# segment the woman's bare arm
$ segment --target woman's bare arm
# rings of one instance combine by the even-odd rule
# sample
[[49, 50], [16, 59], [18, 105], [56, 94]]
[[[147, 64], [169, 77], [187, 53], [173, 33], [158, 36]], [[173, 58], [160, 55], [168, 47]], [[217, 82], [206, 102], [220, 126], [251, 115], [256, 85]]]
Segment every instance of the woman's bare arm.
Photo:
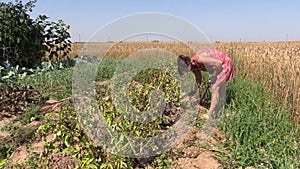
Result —
[[196, 82], [195, 83], [194, 90], [190, 93], [194, 95], [197, 91], [197, 89], [199, 89], [201, 85], [202, 81], [202, 76], [200, 71], [198, 70], [193, 70], [193, 74], [194, 72]]

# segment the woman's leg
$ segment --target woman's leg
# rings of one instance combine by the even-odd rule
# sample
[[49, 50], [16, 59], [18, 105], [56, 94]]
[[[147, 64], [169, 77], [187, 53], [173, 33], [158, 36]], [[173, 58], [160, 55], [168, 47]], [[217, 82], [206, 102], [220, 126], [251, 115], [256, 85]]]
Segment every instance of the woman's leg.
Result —
[[210, 116], [217, 117], [219, 117], [221, 115], [223, 107], [225, 104], [225, 98], [226, 88], [224, 83], [217, 86], [212, 86], [212, 96], [211, 101], [210, 108], [207, 114]]
[[201, 134], [199, 138], [199, 143], [202, 143], [206, 141], [214, 132], [217, 126], [218, 119], [222, 113], [222, 110], [225, 103], [225, 84], [221, 85], [212, 87], [212, 95], [210, 108], [207, 114], [208, 116], [208, 120], [206, 124], [203, 127]]

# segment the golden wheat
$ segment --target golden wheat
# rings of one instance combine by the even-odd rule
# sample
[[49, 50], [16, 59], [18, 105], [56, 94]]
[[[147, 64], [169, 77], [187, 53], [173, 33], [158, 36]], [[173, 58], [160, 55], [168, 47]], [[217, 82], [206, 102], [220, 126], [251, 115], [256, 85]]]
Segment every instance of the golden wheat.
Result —
[[215, 43], [211, 45], [202, 43], [188, 43], [166, 42], [121, 42], [117, 43], [74, 43], [72, 47], [72, 53], [70, 53], [71, 58], [77, 55], [90, 55], [102, 57], [126, 57], [140, 50], [156, 48], [167, 51], [176, 55], [182, 54], [191, 56], [194, 55], [195, 51], [212, 47], [229, 54], [234, 59], [236, 71], [239, 76], [248, 78], [254, 81], [257, 81], [263, 84], [263, 86], [281, 102], [290, 104], [291, 110], [295, 117], [299, 116], [300, 108], [299, 104], [300, 92], [300, 42], [290, 42], [270, 43], [266, 42], [262, 43]]
[[237, 73], [242, 76], [249, 78], [254, 81], [258, 81], [262, 83], [264, 87], [280, 101], [284, 104], [288, 104], [292, 112], [295, 116], [299, 116], [300, 108], [299, 100], [300, 96], [300, 42], [285, 42], [277, 43], [272, 43], [223, 43], [217, 45], [216, 47], [221, 50], [231, 53], [238, 64], [236, 64]]

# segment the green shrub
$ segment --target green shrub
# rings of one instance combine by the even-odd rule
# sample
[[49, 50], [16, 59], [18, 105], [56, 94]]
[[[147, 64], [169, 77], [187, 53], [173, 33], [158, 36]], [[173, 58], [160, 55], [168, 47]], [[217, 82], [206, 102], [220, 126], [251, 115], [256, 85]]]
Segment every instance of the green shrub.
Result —
[[47, 52], [49, 55], [48, 59], [63, 57], [65, 57], [71, 49], [70, 46], [71, 46], [70, 35], [67, 31], [70, 26], [66, 26], [60, 19], [57, 23], [48, 21], [48, 17], [44, 15], [40, 15], [35, 19], [30, 18], [30, 12], [32, 12], [32, 9], [36, 0], [31, 0], [24, 5], [21, 0], [16, 0], [15, 3], [10, 2], [4, 3], [6, 2], [0, 2], [0, 30], [1, 28], [0, 37], [0, 65], [7, 67], [5, 63], [9, 63], [13, 65], [18, 65], [21, 67], [26, 67], [30, 68], [35, 66], [39, 64]]

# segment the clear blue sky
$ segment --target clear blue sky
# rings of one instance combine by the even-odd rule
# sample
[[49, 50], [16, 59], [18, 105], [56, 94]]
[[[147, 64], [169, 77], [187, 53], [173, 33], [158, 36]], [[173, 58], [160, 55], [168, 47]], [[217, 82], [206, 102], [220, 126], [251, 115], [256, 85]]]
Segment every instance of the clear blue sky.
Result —
[[42, 14], [46, 14], [51, 20], [55, 21], [61, 19], [72, 26], [70, 31], [73, 41], [79, 41], [79, 36], [81, 41], [87, 41], [93, 33], [94, 33], [100, 28], [109, 23], [122, 17], [137, 13], [150, 12], [161, 12], [177, 16], [190, 22], [202, 31], [211, 41], [271, 41], [300, 40], [300, 0], [248, 0], [246, 1], [240, 0], [164, 0], [75, 0], [38, 0], [33, 11], [33, 17]]

